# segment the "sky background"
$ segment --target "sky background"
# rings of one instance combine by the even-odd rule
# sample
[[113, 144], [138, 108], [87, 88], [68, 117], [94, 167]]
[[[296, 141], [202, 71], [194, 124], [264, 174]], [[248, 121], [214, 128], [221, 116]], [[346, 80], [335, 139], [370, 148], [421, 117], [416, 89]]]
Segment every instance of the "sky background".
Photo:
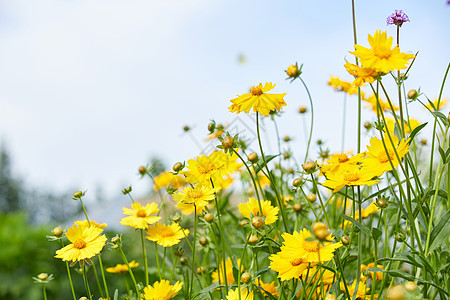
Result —
[[[131, 184], [138, 195], [148, 190], [148, 183], [139, 179], [136, 168], [147, 163], [150, 157], [159, 156], [169, 168], [174, 163], [195, 157], [200, 151], [191, 137], [203, 143], [209, 119], [221, 123], [231, 122], [238, 116], [228, 112], [229, 100], [246, 92], [250, 86], [262, 82], [277, 83], [274, 93], [287, 93], [283, 116], [278, 122], [281, 137], [288, 135], [294, 138], [293, 149], [299, 159], [304, 156], [305, 146], [304, 122], [297, 112], [299, 105], [309, 106], [305, 91], [298, 82], [288, 83], [284, 70], [292, 63], [304, 64], [302, 77], [308, 85], [315, 104], [315, 123], [313, 140], [323, 139], [332, 152], [340, 151], [343, 95], [334, 91], [326, 84], [332, 74], [351, 81], [343, 66], [346, 60], [355, 61], [348, 51], [353, 50], [351, 1], [246, 1], [238, 0], [216, 1], [196, 0], [174, 1], [50, 0], [31, 1], [0, 1], [0, 140], [11, 152], [15, 173], [31, 186], [60, 191], [71, 189], [94, 190], [103, 186], [103, 197], [118, 197], [122, 188]], [[422, 1], [392, 1], [356, 1], [358, 43], [368, 47], [367, 36], [379, 29], [388, 31], [388, 35], [395, 36], [395, 27], [386, 26], [386, 17], [396, 9], [403, 9], [412, 21], [401, 28], [401, 52], [419, 53], [406, 85], [407, 89], [420, 87], [430, 99], [437, 97], [450, 56], [450, 6], [444, 0]], [[347, 108], [346, 150], [356, 150], [356, 97], [348, 97]], [[266, 122], [267, 134], [272, 136], [264, 141], [269, 153], [277, 150], [272, 124]], [[422, 122], [431, 120], [417, 103], [412, 103], [409, 110]], [[363, 111], [363, 121], [376, 119], [371, 112]], [[192, 136], [183, 134], [183, 125], [190, 125]], [[239, 114], [240, 119], [254, 127], [250, 118]], [[241, 55], [246, 58], [246, 64], [238, 63]], [[448, 85], [443, 96], [450, 95]], [[312, 151], [311, 158], [316, 158], [317, 151]]]

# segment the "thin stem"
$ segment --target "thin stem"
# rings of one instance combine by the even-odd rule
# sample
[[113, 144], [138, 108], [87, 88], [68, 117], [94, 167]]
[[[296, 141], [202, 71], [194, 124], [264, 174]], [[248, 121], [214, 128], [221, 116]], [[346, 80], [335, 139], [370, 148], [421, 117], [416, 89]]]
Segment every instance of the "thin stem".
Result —
[[159, 257], [157, 243], [156, 241], [154, 242], [155, 248], [155, 254], [156, 258], [157, 266], [158, 275], [160, 280], [162, 279], [160, 269]]
[[308, 88], [306, 84], [301, 77], [298, 77], [302, 83], [307, 93], [309, 99], [311, 110], [311, 116], [310, 131], [307, 146], [304, 162], [306, 162], [308, 158], [309, 151], [312, 137], [313, 132], [314, 116], [314, 110], [312, 98]]
[[343, 112], [343, 116], [342, 133], [341, 150], [341, 152], [344, 152], [345, 139], [346, 119], [346, 115], [347, 97], [347, 93], [344, 93], [344, 97]]
[[128, 271], [135, 287], [136, 292], [136, 296], [139, 298], [140, 293], [138, 287], [132, 270], [129, 265], [129, 263], [123, 251], [121, 246], [119, 246], [118, 250], [121, 257], [125, 264], [127, 265]]
[[141, 241], [143, 256], [144, 263], [145, 279], [146, 286], [150, 285], [149, 284], [148, 266], [147, 256], [146, 251], [146, 249], [144, 241], [144, 233], [143, 229], [140, 229], [141, 237]]
[[189, 299], [192, 299], [192, 295], [194, 280], [193, 281], [194, 276], [195, 266], [195, 258], [196, 246], [195, 246], [197, 231], [197, 208], [195, 202], [194, 204], [194, 231], [193, 250], [192, 267], [191, 272], [192, 272], [191, 276], [191, 280], [189, 294]]
[[311, 176], [314, 188], [316, 190], [321, 206], [322, 210], [326, 220], [327, 226], [329, 228], [331, 228], [329, 220], [326, 212], [325, 209], [321, 196], [320, 192], [317, 185], [313, 174], [311, 174]]
[[44, 300], [47, 300], [47, 296], [46, 291], [45, 282], [43, 285], [42, 283], [43, 293]]
[[102, 278], [107, 299], [111, 298], [109, 296], [109, 294], [107, 284], [105, 277], [104, 270], [101, 257], [101, 254], [99, 254], [98, 257], [100, 268], [101, 268]]
[[[77, 298], [75, 294], [74, 288], [71, 275], [68, 261], [65, 261], [67, 272], [71, 289], [73, 298], [75, 300], [77, 300]], [[61, 246], [62, 247], [64, 247], [64, 244], [62, 240], [60, 240]]]
[[86, 267], [87, 266], [83, 265], [83, 274], [82, 272], [83, 277], [86, 290], [87, 293], [90, 300], [92, 300], [92, 295], [90, 290], [89, 283], [87, 279], [86, 272]]

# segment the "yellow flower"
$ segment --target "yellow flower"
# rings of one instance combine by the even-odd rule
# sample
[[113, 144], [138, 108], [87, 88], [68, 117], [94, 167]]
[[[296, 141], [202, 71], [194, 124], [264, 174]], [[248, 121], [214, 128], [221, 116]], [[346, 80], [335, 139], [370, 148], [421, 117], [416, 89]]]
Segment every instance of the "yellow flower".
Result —
[[397, 45], [391, 50], [393, 37], [387, 38], [386, 32], [382, 32], [378, 29], [373, 36], [368, 35], [368, 39], [371, 49], [359, 45], [355, 45], [355, 52], [350, 52], [360, 59], [363, 68], [372, 68], [379, 72], [386, 73], [395, 70], [406, 69], [409, 60], [415, 56], [412, 54], [401, 53], [399, 48]]
[[[382, 280], [383, 276], [383, 272], [377, 272], [371, 271], [370, 273], [372, 278], [374, 278], [374, 275], [376, 275], [376, 280]], [[361, 273], [366, 270], [374, 267], [374, 262], [370, 263], [366, 266], [367, 265], [362, 264], [361, 269]], [[383, 269], [383, 266], [381, 265], [377, 265], [378, 268]]]
[[357, 94], [358, 90], [356, 86], [355, 87], [352, 83], [345, 81], [343, 81], [337, 77], [333, 77], [331, 76], [329, 81], [328, 84], [329, 85], [333, 87], [336, 91], [342, 91], [347, 93], [350, 95]]
[[224, 132], [223, 130], [218, 130], [218, 131], [211, 133], [207, 136], [206, 141], [215, 139], [219, 137], [223, 137], [222, 136]]
[[[391, 134], [393, 144], [395, 145], [395, 148], [393, 147], [391, 142], [387, 136], [384, 140], [386, 148], [384, 148], [383, 141], [375, 137], [370, 140], [370, 147], [368, 144], [367, 148], [366, 157], [363, 162], [363, 166], [369, 173], [373, 173], [377, 176], [381, 175], [385, 172], [391, 170], [399, 165], [401, 159], [407, 154], [409, 150], [409, 146], [407, 142], [403, 139], [399, 142], [398, 136]], [[394, 153], [397, 152], [397, 155]], [[398, 154], [399, 160], [397, 157]]]
[[326, 163], [321, 166], [321, 174], [325, 174], [327, 175], [336, 173], [339, 169], [341, 165], [346, 164], [351, 165], [355, 165], [361, 162], [363, 157], [364, 153], [362, 153], [349, 157], [347, 153], [338, 153], [330, 156], [330, 157], [326, 162]]
[[146, 229], [150, 225], [159, 221], [162, 217], [152, 216], [150, 215], [155, 214], [159, 211], [156, 203], [148, 203], [144, 208], [140, 203], [136, 202], [131, 205], [132, 209], [123, 207], [123, 213], [130, 216], [121, 219], [120, 224], [128, 226], [133, 227], [137, 229]]
[[[432, 111], [438, 111], [442, 109], [446, 104], [448, 101], [448, 99], [441, 99], [440, 103], [439, 101], [439, 107], [438, 104], [438, 98], [437, 98], [430, 102], [434, 105], [432, 106], [429, 102], [425, 107]], [[436, 109], [436, 110], [432, 107], [434, 106]]]
[[[249, 202], [239, 204], [238, 207], [241, 214], [244, 217], [251, 219], [253, 217], [250, 215], [257, 216], [261, 216], [260, 209], [258, 201], [254, 198], [249, 198]], [[263, 216], [261, 217], [266, 217], [264, 222], [267, 226], [277, 221], [279, 216], [277, 216], [279, 209], [278, 207], [273, 207], [270, 201], [267, 200], [262, 202], [261, 203], [262, 212]]]
[[169, 300], [176, 296], [183, 286], [183, 282], [179, 282], [177, 281], [174, 285], [170, 285], [170, 281], [163, 279], [162, 280], [155, 282], [153, 286], [149, 285], [143, 289], [145, 300]]
[[[418, 126], [422, 124], [417, 120], [412, 118], [410, 118], [408, 123], [407, 121], [405, 125], [404, 124], [405, 132], [406, 133], [411, 133], [411, 131], [415, 129]], [[386, 118], [386, 126], [389, 132], [394, 132], [395, 124], [395, 120], [391, 118]]]
[[164, 247], [170, 247], [179, 243], [181, 239], [186, 237], [189, 233], [189, 229], [182, 229], [179, 224], [175, 223], [168, 225], [164, 225], [160, 223], [157, 223], [153, 225], [148, 227], [146, 232], [147, 234], [146, 238], [151, 241], [155, 241], [160, 245]]
[[166, 188], [170, 186], [171, 186], [175, 189], [177, 189], [184, 186], [186, 183], [181, 175], [173, 174], [173, 173], [169, 171], [165, 171], [155, 177], [155, 181], [154, 190], [156, 191], [162, 188]]
[[275, 297], [279, 297], [279, 293], [277, 291], [277, 287], [275, 286], [275, 282], [273, 281], [270, 283], [265, 283], [259, 278], [258, 277], [255, 281], [255, 285], [257, 286], [259, 291], [263, 294], [264, 297], [268, 297], [266, 293], [270, 293], [271, 295]]
[[[374, 94], [367, 99], [363, 98], [363, 102], [364, 101], [368, 103], [368, 105], [364, 107], [368, 108], [371, 108], [376, 114], [378, 110], [377, 103], [377, 99], [375, 94]], [[383, 111], [387, 111], [391, 112], [391, 108], [388, 102], [387, 101], [385, 102], [380, 98], [378, 98], [378, 101], [380, 105], [380, 109]], [[399, 109], [400, 108], [392, 104], [394, 111], [398, 111]]]
[[[233, 289], [235, 290], [230, 289], [226, 297], [227, 300], [253, 300], [253, 293], [251, 290], [249, 294], [247, 288], [243, 289], [239, 294], [238, 288]], [[239, 295], [240, 293], [240, 297]]]
[[[366, 287], [366, 283], [361, 281], [360, 280], [358, 287], [356, 298], [356, 299], [361, 300], [370, 299], [372, 295], [368, 295], [366, 298], [366, 293], [370, 290]], [[347, 285], [348, 289], [350, 295], [353, 295], [355, 291], [356, 285], [356, 280], [355, 280], [352, 285]], [[346, 291], [345, 286], [343, 282], [340, 283], [340, 288], [342, 291]]]
[[360, 165], [354, 165], [344, 164], [340, 166], [339, 170], [332, 174], [326, 174], [327, 178], [323, 185], [332, 189], [333, 189], [333, 193], [337, 192], [346, 186], [350, 186], [371, 185], [375, 184], [379, 182], [379, 180], [373, 180], [371, 179], [377, 175], [375, 173], [369, 172], [364, 168], [360, 168]]
[[239, 113], [243, 111], [246, 113], [248, 113], [252, 107], [254, 112], [258, 112], [268, 117], [270, 112], [275, 110], [280, 111], [281, 107], [287, 105], [283, 98], [287, 93], [279, 94], [270, 94], [264, 93], [272, 89], [276, 86], [271, 83], [267, 83], [263, 86], [261, 83], [257, 86], [253, 86], [250, 93], [247, 93], [237, 97], [237, 98], [231, 100], [232, 104], [229, 108], [230, 112], [234, 112]]
[[88, 227], [83, 227], [74, 225], [67, 230], [66, 236], [71, 243], [63, 248], [56, 251], [55, 258], [60, 258], [64, 261], [71, 261], [76, 262], [81, 260], [88, 259], [94, 256], [99, 253], [103, 248], [105, 244], [107, 239], [105, 235], [100, 235], [103, 230], [94, 226]]
[[[118, 264], [114, 267], [105, 268], [107, 272], [112, 273], [120, 274], [128, 272], [128, 268], [126, 264]], [[139, 266], [139, 263], [135, 262], [135, 260], [132, 260], [129, 264], [130, 268], [135, 268]]]
[[[376, 202], [372, 202], [367, 208], [361, 210], [361, 215], [362, 219], [368, 218], [370, 216], [375, 213], [379, 211], [380, 209], [376, 204]], [[359, 221], [359, 210], [357, 210], [355, 214], [355, 220]], [[346, 220], [344, 222], [344, 226], [346, 227], [351, 225], [352, 223]]]
[[215, 198], [215, 193], [217, 189], [210, 188], [212, 187], [197, 184], [193, 187], [189, 186], [178, 192], [174, 194], [173, 200], [177, 202], [176, 208], [183, 210], [183, 213], [188, 214], [194, 212], [195, 208], [197, 214], [201, 213], [208, 203]]
[[[316, 240], [309, 240], [312, 236], [310, 232], [306, 229], [301, 230], [303, 231], [297, 232], [295, 231], [292, 235], [287, 233], [282, 234], [284, 241], [280, 252], [273, 254], [268, 258], [271, 260], [270, 268], [279, 273], [278, 276], [282, 281], [294, 278], [299, 278], [308, 267], [312, 264], [329, 261], [333, 258], [333, 254], [336, 249], [342, 246], [341, 242], [336, 243], [324, 242], [323, 246]], [[328, 241], [334, 240], [331, 234], [325, 239]]]
[[[235, 279], [234, 279], [232, 263], [231, 259], [228, 256], [228, 258], [225, 265], [227, 284], [231, 285], [235, 283]], [[218, 270], [215, 270], [211, 275], [214, 283], [215, 282], [219, 282], [219, 278], [220, 280], [220, 284], [225, 284], [225, 281], [223, 277], [223, 267], [224, 265], [222, 261], [219, 266]], [[237, 258], [237, 265], [239, 266], [241, 260]], [[242, 272], [244, 268], [244, 266], [242, 266], [241, 271]]]
[[[80, 221], [75, 221], [74, 223], [79, 226], [84, 228], [85, 227], [94, 226], [101, 229], [103, 229], [108, 226], [106, 225], [108, 224], [104, 223], [101, 224], [94, 220], [89, 220], [89, 222], [86, 220], [78, 220]], [[89, 224], [90, 222], [90, 226]]]
[[376, 77], [378, 73], [374, 69], [368, 68], [362, 68], [357, 65], [346, 62], [345, 67], [348, 72], [352, 75], [355, 76], [355, 80], [351, 84], [357, 87], [361, 87], [363, 86], [365, 82], [372, 83], [375, 81], [374, 77]]

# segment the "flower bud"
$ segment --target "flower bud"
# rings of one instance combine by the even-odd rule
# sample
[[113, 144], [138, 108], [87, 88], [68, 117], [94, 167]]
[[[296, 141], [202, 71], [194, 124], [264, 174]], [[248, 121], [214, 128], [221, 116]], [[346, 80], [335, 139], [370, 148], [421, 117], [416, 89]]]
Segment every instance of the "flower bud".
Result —
[[79, 199], [83, 196], [83, 192], [82, 191], [78, 191], [73, 194], [73, 198]]
[[56, 227], [52, 230], [52, 234], [56, 237], [60, 237], [63, 233], [63, 229], [59, 226], [57, 227]]
[[147, 170], [144, 166], [140, 166], [138, 170], [141, 175], [142, 175], [146, 174]]
[[322, 145], [323, 143], [323, 141], [319, 139], [319, 141], [318, 139], [316, 143], [318, 144], [316, 145]]
[[174, 164], [173, 167], [173, 171], [176, 172], [180, 171], [182, 169], [183, 165], [181, 162], [178, 162]]
[[299, 113], [303, 114], [307, 112], [307, 108], [304, 106], [300, 106], [298, 110], [299, 112]]
[[382, 208], [386, 207], [388, 203], [387, 203], [386, 199], [382, 198], [378, 199], [377, 198], [376, 204], [381, 208]]
[[230, 136], [226, 136], [222, 141], [222, 145], [224, 149], [228, 149], [232, 148], [234, 143], [234, 139]]
[[284, 139], [285, 142], [287, 142], [291, 141], [291, 138], [289, 136], [285, 136]]
[[396, 239], [398, 242], [403, 242], [406, 238], [405, 234], [403, 232], [399, 232], [398, 234], [397, 232]]
[[298, 75], [298, 67], [295, 65], [290, 65], [285, 72], [286, 72], [286, 74], [290, 77], [297, 77]]
[[409, 282], [405, 283], [405, 289], [410, 292], [413, 292], [417, 290], [418, 288], [418, 287], [416, 283], [412, 281], [407, 281]]
[[264, 221], [262, 217], [256, 216], [258, 217], [253, 217], [252, 220], [252, 224], [255, 228], [259, 229], [260, 228], [264, 225]]
[[290, 152], [287, 152], [283, 153], [284, 160], [285, 159], [289, 159], [291, 157], [291, 153]]
[[329, 294], [323, 299], [326, 300], [336, 300], [337, 299], [336, 296], [332, 295], [333, 294]]
[[302, 211], [302, 207], [301, 203], [295, 203], [293, 206], [293, 210], [298, 213]]
[[208, 125], [208, 130], [211, 134], [213, 132], [215, 128], [215, 124], [214, 122], [210, 122]]
[[428, 144], [427, 143], [427, 139], [421, 139], [421, 143], [424, 145]]
[[116, 244], [111, 247], [114, 251], [115, 250], [119, 249], [119, 245]]
[[311, 195], [310, 193], [307, 197], [308, 201], [313, 202], [317, 201], [316, 200], [316, 195], [311, 193]]
[[241, 220], [239, 224], [240, 224], [241, 227], [243, 227], [249, 224], [248, 220], [246, 219], [242, 220]]
[[387, 300], [402, 300], [405, 298], [406, 294], [402, 286], [400, 285], [395, 285], [388, 289], [386, 296], [387, 295]]
[[313, 225], [313, 232], [316, 238], [322, 241], [326, 239], [329, 234], [329, 232], [325, 224], [320, 222], [314, 222]]
[[185, 265], [187, 263], [187, 259], [185, 257], [181, 257], [179, 260], [179, 262], [181, 265]]
[[350, 244], [350, 238], [347, 236], [342, 236], [341, 240], [342, 244], [346, 246]]
[[205, 236], [201, 236], [199, 239], [199, 243], [203, 246], [205, 246], [208, 242], [207, 238]]
[[407, 95], [408, 99], [416, 99], [418, 95], [417, 91], [415, 89], [411, 89], [408, 93]]
[[125, 196], [126, 195], [128, 194], [132, 191], [132, 187], [130, 186], [128, 187], [123, 189], [122, 192]]
[[315, 172], [316, 168], [316, 163], [310, 161], [305, 163], [302, 166], [302, 167], [305, 171], [307, 174], [311, 174]]
[[48, 278], [48, 274], [46, 273], [41, 273], [37, 275], [37, 278], [40, 280], [46, 280]]
[[257, 161], [258, 159], [258, 155], [254, 152], [250, 153], [247, 157], [248, 161], [252, 162], [253, 163]]
[[371, 123], [367, 121], [367, 122], [364, 123], [364, 127], [368, 130], [372, 128], [372, 124]]
[[175, 250], [175, 255], [179, 257], [181, 257], [183, 255], [184, 251], [182, 248], [177, 248], [176, 252]]
[[209, 223], [211, 223], [214, 219], [214, 217], [215, 219], [214, 214], [210, 213], [208, 213], [204, 215], [204, 220], [208, 222]]
[[257, 235], [253, 235], [253, 234], [249, 237], [248, 242], [249, 244], [253, 244], [257, 243], [259, 239], [258, 239]]
[[111, 239], [111, 243], [114, 243], [115, 244], [119, 242], [120, 240], [119, 236], [115, 235], [117, 236], [112, 237]]
[[176, 215], [172, 217], [172, 221], [176, 223], [179, 223], [181, 220], [182, 216], [180, 214], [176, 214]]
[[327, 159], [329, 156], [329, 151], [321, 151], [320, 153], [320, 157], [323, 159]]
[[200, 275], [206, 271], [206, 268], [202, 266], [203, 267], [198, 267], [196, 271], [197, 274]]
[[187, 132], [190, 130], [190, 127], [186, 125], [183, 127], [183, 129], [186, 133]]
[[251, 277], [250, 273], [246, 272], [242, 274], [240, 280], [242, 281], [240, 282], [246, 283], [250, 281]]
[[84, 296], [82, 297], [80, 297], [79, 300], [88, 300], [88, 298]]
[[370, 276], [370, 272], [368, 270], [364, 270], [362, 274], [364, 275], [362, 276], [369, 277]]
[[303, 180], [300, 178], [296, 178], [295, 180], [294, 178], [293, 185], [294, 187], [298, 187], [302, 185], [303, 184]]

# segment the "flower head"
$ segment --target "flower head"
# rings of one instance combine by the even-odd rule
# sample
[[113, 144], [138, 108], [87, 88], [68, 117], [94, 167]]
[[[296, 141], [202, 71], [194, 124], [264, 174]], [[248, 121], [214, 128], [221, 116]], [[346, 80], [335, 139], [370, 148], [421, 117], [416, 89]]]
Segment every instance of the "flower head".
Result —
[[101, 229], [103, 229], [108, 226], [106, 225], [108, 224], [104, 223], [101, 224], [94, 220], [89, 220], [89, 222], [86, 220], [79, 220], [74, 222], [75, 224], [84, 228], [87, 227], [94, 226]]
[[215, 192], [218, 190], [211, 187], [198, 184], [193, 187], [189, 186], [178, 192], [174, 194], [173, 200], [177, 202], [176, 208], [183, 210], [183, 213], [187, 214], [192, 213], [195, 209], [197, 214], [201, 213], [208, 203], [215, 198]]
[[133, 227], [137, 229], [146, 229], [150, 225], [159, 221], [162, 217], [155, 216], [151, 216], [152, 214], [156, 214], [159, 210], [156, 203], [149, 203], [145, 206], [141, 206], [141, 204], [137, 202], [131, 204], [131, 209], [123, 207], [123, 213], [130, 216], [121, 219], [120, 224], [128, 226]]
[[429, 101], [429, 102], [425, 107], [432, 111], [438, 111], [440, 110], [447, 104], [448, 100], [449, 99], [441, 99], [440, 102], [438, 98], [437, 98], [432, 101]]
[[260, 82], [260, 84], [251, 88], [250, 92], [237, 97], [231, 100], [232, 104], [229, 108], [230, 112], [234, 112], [239, 113], [243, 111], [246, 113], [248, 113], [252, 107], [254, 112], [258, 112], [268, 117], [271, 111], [280, 111], [281, 107], [287, 105], [283, 98], [287, 93], [279, 94], [269, 94], [265, 92], [273, 89], [275, 85], [271, 83], [267, 83], [263, 86]]
[[[128, 266], [125, 264], [118, 264], [114, 267], [112, 267], [106, 268], [106, 271], [110, 273], [121, 274], [128, 272]], [[127, 264], [131, 267], [129, 268], [135, 268], [139, 266], [139, 263], [135, 262], [135, 260], [132, 261]]]
[[376, 173], [367, 171], [366, 168], [362, 168], [358, 165], [353, 165], [345, 164], [340, 166], [339, 170], [334, 173], [330, 174], [326, 174], [327, 180], [322, 184], [327, 187], [332, 188], [334, 193], [337, 192], [346, 186], [352, 186], [371, 185], [375, 184], [380, 181], [371, 179], [376, 176]]
[[409, 60], [415, 56], [412, 54], [401, 53], [399, 48], [397, 45], [391, 50], [393, 37], [387, 38], [387, 34], [378, 30], [372, 37], [369, 33], [368, 38], [371, 49], [359, 45], [355, 45], [355, 52], [350, 52], [360, 59], [363, 68], [370, 68], [376, 70], [377, 72], [388, 73], [394, 70], [406, 69]]
[[72, 243], [56, 251], [55, 258], [60, 258], [64, 261], [71, 261], [75, 262], [90, 258], [94, 256], [99, 253], [103, 248], [105, 244], [107, 239], [105, 235], [100, 235], [103, 230], [94, 226], [86, 227], [78, 226], [74, 225], [67, 230], [66, 237]]
[[378, 73], [375, 69], [369, 68], [364, 68], [360, 67], [357, 65], [346, 62], [345, 67], [348, 72], [355, 77], [355, 80], [351, 84], [357, 87], [362, 87], [366, 82], [371, 83], [375, 82], [375, 78], [378, 74]]
[[251, 215], [255, 216], [265, 217], [264, 224], [269, 225], [275, 222], [278, 218], [277, 213], [278, 215], [279, 207], [273, 207], [268, 200], [261, 202], [261, 208], [263, 216], [261, 216], [261, 213], [258, 201], [254, 198], [249, 198], [249, 202], [239, 204], [238, 207], [240, 212], [243, 216], [247, 218], [251, 218]]
[[177, 189], [184, 186], [186, 183], [181, 175], [175, 174], [169, 171], [165, 171], [167, 172], [162, 172], [162, 173], [155, 177], [155, 180], [154, 191], [171, 186], [174, 188], [172, 189]]
[[[379, 96], [377, 102], [377, 98], [375, 94], [371, 94], [373, 95], [368, 98], [363, 98], [363, 102], [364, 101], [369, 104], [368, 105], [364, 107], [369, 108], [371, 108], [373, 112], [377, 113], [378, 107], [378, 102], [381, 110], [384, 111], [392, 112], [391, 107], [388, 102], [384, 102]], [[399, 109], [400, 108], [392, 104], [392, 109], [393, 107], [394, 111], [398, 111]]]
[[337, 77], [335, 77], [331, 76], [329, 81], [328, 84], [329, 85], [335, 89], [336, 91], [340, 91], [345, 92], [351, 95], [356, 94], [357, 94], [358, 90], [357, 87], [352, 84], [352, 83], [345, 81], [342, 80]]
[[157, 223], [148, 227], [146, 232], [147, 234], [146, 238], [151, 241], [155, 241], [160, 245], [164, 247], [170, 247], [179, 243], [181, 239], [186, 237], [189, 233], [189, 229], [182, 229], [178, 223], [174, 223], [170, 225], [164, 225], [160, 223]]
[[349, 156], [347, 153], [338, 153], [331, 155], [329, 159], [327, 160], [325, 164], [321, 165], [321, 174], [332, 174], [336, 173], [339, 169], [341, 165], [347, 164], [350, 165], [356, 165], [362, 161], [362, 156], [363, 158], [364, 153], [361, 153], [353, 156]]
[[241, 290], [240, 293], [238, 289], [238, 288], [233, 289], [235, 290], [231, 289], [229, 290], [227, 296], [226, 295], [226, 300], [241, 300], [239, 299], [246, 300], [253, 300], [253, 293], [252, 291], [248, 292], [248, 291], [246, 288]]
[[[225, 265], [226, 276], [226, 280], [228, 285], [231, 285], [235, 283], [235, 279], [233, 273], [233, 268], [231, 260], [229, 256], [228, 258]], [[212, 276], [213, 282], [219, 282], [220, 284], [224, 284], [225, 282], [223, 275], [223, 265], [224, 267], [223, 261], [219, 266], [218, 270], [214, 271], [211, 275]], [[241, 260], [237, 258], [237, 265], [239, 265]], [[242, 266], [241, 271], [243, 271], [244, 267], [245, 266]]]
[[170, 281], [163, 279], [162, 280], [155, 282], [153, 286], [149, 285], [143, 289], [145, 300], [169, 300], [176, 296], [183, 286], [183, 282], [179, 282], [177, 281], [174, 285], [170, 285]]
[[[367, 297], [366, 298], [366, 293], [370, 290], [366, 287], [366, 283], [364, 282], [359, 282], [358, 288], [357, 291], [356, 299], [363, 300], [367, 299], [371, 299], [371, 295], [367, 295]], [[356, 287], [356, 279], [352, 284], [352, 285], [347, 284], [347, 287], [350, 295], [353, 295], [355, 291]], [[340, 289], [343, 291], [345, 291], [345, 285], [342, 281], [340, 284]]]
[[391, 14], [391, 15], [387, 17], [387, 25], [396, 25], [401, 27], [404, 22], [410, 22], [410, 21], [407, 15], [401, 10], [395, 10], [395, 12]]
[[255, 281], [255, 285], [257, 286], [259, 291], [263, 294], [264, 297], [268, 297], [266, 293], [270, 293], [271, 295], [275, 297], [279, 297], [279, 293], [277, 291], [277, 287], [275, 286], [275, 282], [273, 281], [270, 283], [265, 283], [259, 278], [258, 277]]

